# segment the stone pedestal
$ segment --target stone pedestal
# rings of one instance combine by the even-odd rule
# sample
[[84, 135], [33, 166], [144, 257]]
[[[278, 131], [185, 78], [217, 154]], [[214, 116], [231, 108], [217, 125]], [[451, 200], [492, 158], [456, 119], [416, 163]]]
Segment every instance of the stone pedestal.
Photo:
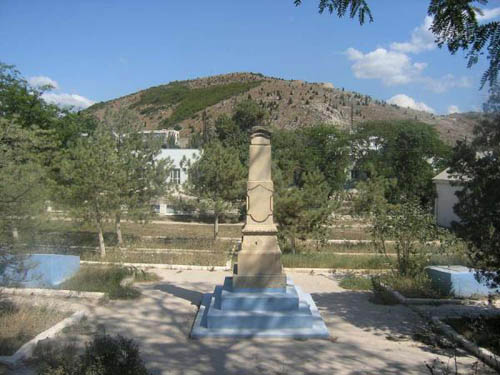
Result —
[[314, 302], [309, 294], [304, 293], [288, 279], [286, 285], [282, 288], [248, 289], [234, 289], [233, 277], [227, 277], [223, 286], [216, 286], [214, 294], [205, 294], [204, 296], [191, 333], [191, 338], [218, 337], [279, 337], [302, 338], [329, 338], [329, 332], [319, 313]]
[[249, 175], [247, 189], [247, 215], [241, 245], [234, 268], [233, 277], [227, 277], [223, 286], [216, 286], [214, 293], [204, 295], [191, 334], [191, 338], [216, 337], [248, 337], [259, 336], [270, 337], [325, 338], [329, 337], [329, 333], [310, 295], [302, 292], [284, 273], [281, 262], [281, 253], [277, 239], [277, 229], [273, 220], [273, 183], [271, 177], [271, 155], [270, 132], [263, 128], [254, 128], [251, 137]]

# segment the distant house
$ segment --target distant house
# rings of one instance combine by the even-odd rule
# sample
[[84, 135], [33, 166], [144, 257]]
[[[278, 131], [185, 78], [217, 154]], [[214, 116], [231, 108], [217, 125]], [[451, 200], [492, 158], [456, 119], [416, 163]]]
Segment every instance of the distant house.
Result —
[[456, 214], [453, 207], [458, 202], [458, 198], [455, 193], [463, 188], [459, 185], [453, 184], [451, 183], [459, 181], [457, 177], [449, 174], [449, 169], [446, 169], [433, 178], [433, 182], [436, 187], [436, 191], [437, 195], [435, 201], [435, 215], [436, 221], [439, 226], [450, 228], [453, 221], [460, 222], [460, 218]]
[[[196, 149], [162, 149], [160, 153], [157, 157], [157, 159], [162, 160], [169, 158], [173, 163], [173, 168], [167, 182], [171, 182], [176, 186], [177, 194], [182, 193], [182, 185], [187, 181], [189, 166], [197, 160], [200, 156], [200, 150]], [[165, 199], [161, 199], [154, 203], [154, 207], [156, 212], [161, 215], [172, 215], [177, 213], [170, 208], [169, 208]]]

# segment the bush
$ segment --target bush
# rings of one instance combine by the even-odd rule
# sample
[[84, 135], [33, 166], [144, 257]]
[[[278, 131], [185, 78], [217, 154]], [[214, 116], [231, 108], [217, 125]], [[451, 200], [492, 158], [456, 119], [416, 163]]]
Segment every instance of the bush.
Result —
[[107, 335], [96, 335], [92, 341], [87, 345], [83, 354], [77, 357], [75, 348], [71, 346], [63, 346], [53, 342], [48, 344], [40, 345], [35, 349], [34, 356], [40, 363], [38, 375], [112, 375], [116, 374], [125, 375], [145, 375], [149, 374], [139, 353], [138, 345], [132, 340], [119, 335], [114, 337]]
[[137, 298], [141, 295], [139, 291], [129, 286], [125, 286], [121, 285], [122, 280], [128, 277], [134, 277], [134, 281], [153, 281], [156, 279], [154, 274], [148, 273], [140, 270], [134, 267], [125, 267], [113, 266], [109, 267], [89, 266], [84, 266], [71, 278], [62, 283], [59, 287], [63, 289], [82, 291], [103, 292], [108, 294], [110, 299], [130, 299]]

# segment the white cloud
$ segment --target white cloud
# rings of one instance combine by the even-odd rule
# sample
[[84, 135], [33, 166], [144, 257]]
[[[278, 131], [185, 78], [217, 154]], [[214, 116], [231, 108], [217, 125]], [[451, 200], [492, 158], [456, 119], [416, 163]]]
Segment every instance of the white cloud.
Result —
[[394, 96], [387, 100], [387, 103], [396, 105], [404, 108], [408, 108], [416, 110], [430, 112], [435, 114], [435, 110], [422, 102], [418, 102], [414, 99], [404, 94], [399, 94]]
[[421, 80], [429, 90], [438, 93], [442, 93], [447, 91], [453, 88], [467, 88], [473, 86], [470, 78], [464, 76], [460, 77], [456, 77], [452, 74], [448, 74], [440, 78], [423, 77]]
[[84, 109], [95, 103], [95, 102], [89, 99], [82, 96], [76, 94], [60, 93], [59, 94], [55, 93], [47, 93], [47, 92], [42, 95], [42, 98], [48, 103], [57, 105], [61, 107], [73, 107], [76, 109]]
[[40, 88], [41, 87], [50, 85], [54, 89], [58, 89], [59, 87], [58, 83], [50, 78], [46, 76], [33, 76], [35, 77], [31, 77], [28, 79], [28, 83], [32, 86], [36, 88]]
[[426, 68], [427, 63], [412, 63], [411, 59], [406, 54], [387, 50], [383, 48], [379, 48], [369, 53], [365, 54], [353, 48], [349, 48], [346, 52], [348, 59], [355, 62], [351, 67], [356, 78], [373, 79], [381, 79], [384, 84], [389, 85], [405, 84], [413, 81], [419, 76], [421, 71]]
[[408, 53], [419, 53], [423, 51], [427, 51], [436, 48], [435, 39], [434, 35], [430, 30], [433, 20], [433, 18], [429, 16], [426, 16], [423, 24], [413, 30], [410, 41], [401, 43], [395, 42], [391, 44], [391, 49], [399, 52]]
[[458, 106], [454, 105], [450, 105], [448, 108], [448, 114], [459, 113], [461, 112]]
[[378, 48], [366, 54], [354, 48], [348, 48], [345, 53], [349, 60], [353, 62], [351, 68], [356, 78], [363, 79], [380, 79], [382, 83], [388, 86], [416, 83], [422, 85], [429, 90], [438, 93], [442, 93], [454, 88], [465, 88], [473, 86], [470, 78], [464, 76], [460, 77], [456, 77], [452, 74], [447, 74], [439, 78], [435, 78], [424, 75], [423, 71], [427, 68], [428, 64], [424, 62], [414, 62], [410, 56], [410, 53], [415, 54], [425, 51], [435, 49], [434, 36], [430, 30], [433, 19], [427, 15], [423, 24], [413, 30], [410, 41], [402, 43], [391, 43], [390, 49]]
[[480, 22], [488, 21], [495, 18], [500, 17], [500, 7], [496, 7], [498, 8], [486, 9], [480, 9], [481, 13], [480, 13], [476, 11], [476, 19]]

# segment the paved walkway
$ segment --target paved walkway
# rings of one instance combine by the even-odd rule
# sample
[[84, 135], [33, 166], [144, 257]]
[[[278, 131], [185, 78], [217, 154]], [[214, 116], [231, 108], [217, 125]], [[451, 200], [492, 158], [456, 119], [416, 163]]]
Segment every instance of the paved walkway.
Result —
[[[312, 275], [296, 273], [288, 274], [303, 290], [312, 294], [332, 335], [332, 340], [243, 339], [214, 339], [192, 340], [188, 337], [202, 294], [213, 291], [214, 286], [223, 282], [226, 272], [156, 270], [162, 280], [154, 284], [139, 284], [144, 294], [140, 299], [131, 301], [113, 301], [101, 306], [88, 306], [91, 321], [104, 328], [107, 333], [124, 335], [135, 339], [139, 344], [143, 359], [153, 374], [377, 374], [429, 374], [424, 362], [430, 363], [437, 357], [454, 367], [454, 361], [445, 355], [438, 355], [428, 347], [412, 340], [411, 335], [426, 326], [418, 315], [402, 305], [389, 306], [372, 304], [369, 300], [371, 293], [347, 291], [339, 287], [337, 281], [324, 275]], [[468, 356], [460, 356], [458, 360], [460, 372], [468, 374], [470, 365], [477, 360]]]

